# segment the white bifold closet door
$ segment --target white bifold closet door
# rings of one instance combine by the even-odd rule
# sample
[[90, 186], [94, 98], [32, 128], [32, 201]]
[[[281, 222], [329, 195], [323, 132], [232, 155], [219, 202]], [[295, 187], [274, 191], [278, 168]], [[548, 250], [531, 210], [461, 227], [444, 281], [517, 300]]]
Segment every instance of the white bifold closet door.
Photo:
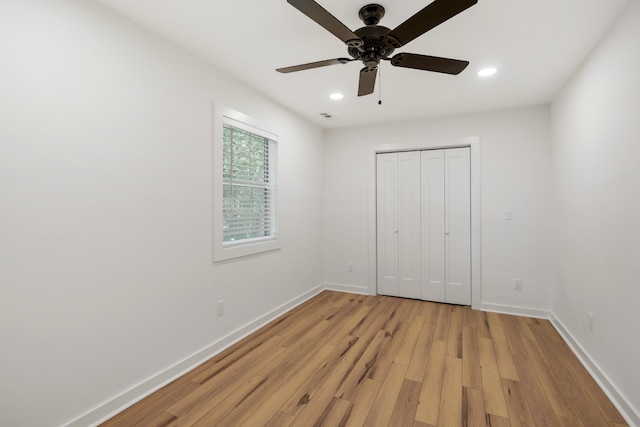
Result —
[[470, 174], [470, 149], [461, 148], [399, 153], [387, 153], [378, 155], [377, 189], [378, 275], [378, 292], [382, 294], [465, 305], [471, 305]]
[[420, 152], [386, 153], [377, 155], [377, 206], [378, 290], [379, 294], [421, 299], [420, 236]]
[[422, 299], [464, 305], [471, 305], [471, 265], [470, 166], [470, 148], [465, 148], [425, 151], [421, 152], [421, 219]]

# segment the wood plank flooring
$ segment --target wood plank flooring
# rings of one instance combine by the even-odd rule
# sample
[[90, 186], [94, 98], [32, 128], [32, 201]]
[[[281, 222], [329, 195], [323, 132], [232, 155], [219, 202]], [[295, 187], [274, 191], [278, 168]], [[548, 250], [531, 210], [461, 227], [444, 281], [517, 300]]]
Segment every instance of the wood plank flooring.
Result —
[[381, 296], [365, 296], [325, 291], [291, 311], [105, 423], [104, 427], [123, 426], [177, 427], [182, 426], [327, 426], [331, 427], [368, 426], [429, 427], [438, 426], [621, 426], [628, 425], [548, 321], [475, 311], [465, 307]]

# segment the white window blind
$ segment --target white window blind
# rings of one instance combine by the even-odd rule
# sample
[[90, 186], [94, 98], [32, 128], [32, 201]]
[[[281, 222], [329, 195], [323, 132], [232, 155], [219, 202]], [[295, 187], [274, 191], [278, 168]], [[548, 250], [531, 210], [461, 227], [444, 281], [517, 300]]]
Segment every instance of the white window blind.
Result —
[[223, 189], [222, 234], [224, 247], [242, 244], [256, 243], [276, 239], [277, 234], [276, 225], [276, 156], [277, 145], [274, 140], [234, 125], [226, 121], [223, 125]]

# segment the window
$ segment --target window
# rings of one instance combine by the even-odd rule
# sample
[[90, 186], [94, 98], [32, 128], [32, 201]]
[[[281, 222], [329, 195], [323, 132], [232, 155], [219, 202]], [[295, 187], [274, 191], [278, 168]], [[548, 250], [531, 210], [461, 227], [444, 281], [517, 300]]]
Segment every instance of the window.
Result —
[[275, 157], [276, 146], [274, 141], [267, 138], [230, 125], [225, 123], [223, 127], [223, 244], [227, 245], [266, 239], [272, 239], [276, 237], [275, 215], [275, 162], [270, 161], [271, 156]]
[[[247, 123], [249, 119], [232, 110], [224, 109], [217, 122], [216, 130], [218, 134], [214, 146], [216, 157], [220, 160], [214, 164], [215, 177], [214, 207], [216, 214], [214, 224], [214, 235], [215, 239], [214, 260], [219, 261], [271, 250], [279, 248], [277, 228], [277, 199], [276, 195], [277, 169], [277, 136]], [[231, 116], [242, 117], [243, 121], [237, 120]]]

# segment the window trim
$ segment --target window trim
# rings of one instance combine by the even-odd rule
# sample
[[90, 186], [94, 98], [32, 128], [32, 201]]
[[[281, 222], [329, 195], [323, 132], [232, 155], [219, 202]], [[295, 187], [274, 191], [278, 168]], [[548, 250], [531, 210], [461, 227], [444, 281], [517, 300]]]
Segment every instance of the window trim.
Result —
[[[266, 127], [255, 119], [234, 109], [221, 105], [214, 104], [213, 113], [213, 182], [213, 262], [219, 262], [277, 250], [281, 248], [278, 218], [279, 204], [277, 195], [278, 177], [278, 136], [272, 132], [266, 131]], [[228, 124], [232, 126], [266, 138], [274, 142], [276, 146], [275, 161], [276, 169], [275, 173], [276, 179], [275, 216], [275, 226], [276, 232], [275, 237], [267, 239], [261, 239], [225, 245], [223, 241], [223, 125]]]

